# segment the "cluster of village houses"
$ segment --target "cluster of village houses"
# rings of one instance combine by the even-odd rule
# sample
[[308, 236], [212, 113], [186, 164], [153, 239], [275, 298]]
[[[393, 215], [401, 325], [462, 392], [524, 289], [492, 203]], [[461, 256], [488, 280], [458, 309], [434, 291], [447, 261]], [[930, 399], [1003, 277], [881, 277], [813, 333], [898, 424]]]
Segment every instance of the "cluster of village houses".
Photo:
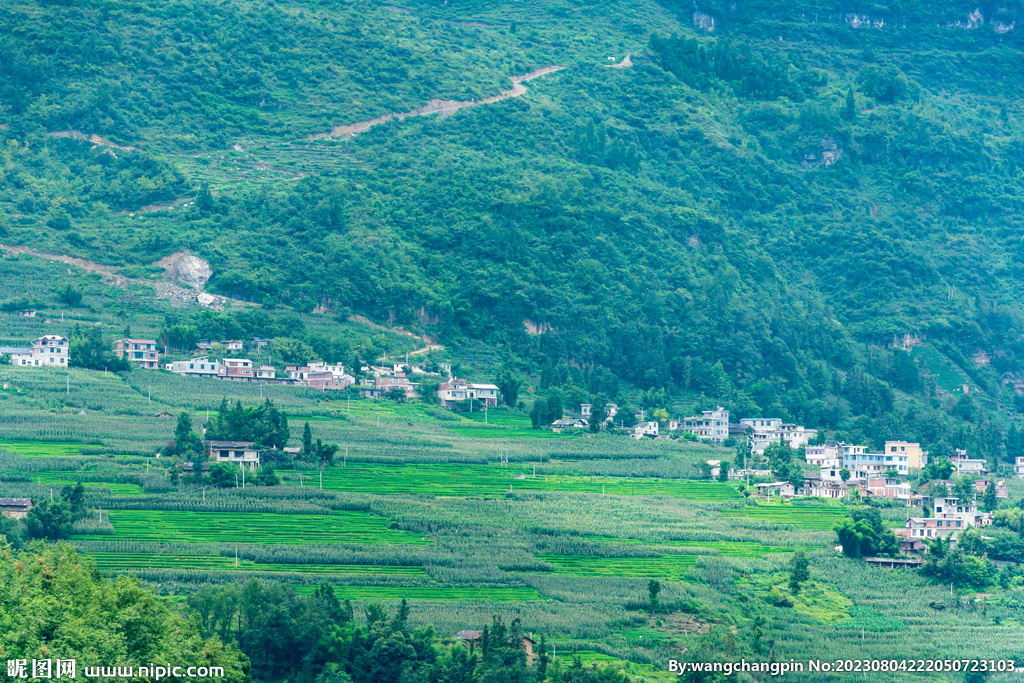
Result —
[[[357, 379], [340, 364], [330, 364], [320, 360], [313, 360], [302, 366], [288, 365], [281, 371], [269, 364], [254, 361], [247, 357], [227, 357], [214, 361], [209, 355], [214, 345], [207, 340], [197, 343], [196, 355], [189, 359], [162, 363], [158, 342], [152, 339], [126, 339], [114, 341], [113, 350], [119, 357], [127, 358], [137, 369], [153, 370], [162, 369], [182, 376], [211, 378], [232, 381], [296, 385], [322, 390], [343, 390], [356, 384], [362, 397], [381, 398], [396, 390], [409, 398], [418, 398], [419, 383], [407, 376], [406, 367], [410, 368], [413, 375], [434, 375], [440, 377], [440, 373], [430, 373], [415, 365], [363, 366], [361, 372], [372, 376]], [[0, 347], [0, 355], [9, 354], [14, 365], [31, 366], [68, 367], [70, 360], [70, 344], [68, 339], [55, 335], [47, 335], [36, 340], [31, 348]], [[495, 384], [470, 382], [453, 376], [450, 364], [441, 364], [441, 369], [449, 378], [437, 388], [437, 397], [440, 404], [448, 409], [463, 401], [471, 400], [482, 407], [497, 407], [499, 400], [499, 389]], [[272, 340], [253, 336], [247, 347], [260, 356]], [[224, 340], [219, 342], [227, 352], [241, 352], [247, 345], [243, 340]]]
[[[844, 498], [855, 488], [861, 496], [878, 496], [903, 502], [908, 506], [925, 507], [929, 497], [913, 491], [905, 479], [925, 466], [929, 455], [916, 443], [888, 440], [881, 452], [870, 451], [867, 447], [831, 441], [811, 446], [816, 431], [775, 418], [744, 418], [733, 424], [728, 410], [718, 407], [698, 415], [660, 422], [646, 420], [642, 410], [632, 435], [635, 439], [665, 439], [688, 431], [702, 440], [718, 443], [731, 439], [749, 438], [751, 453], [762, 456], [769, 445], [777, 443], [804, 449], [806, 462], [819, 470], [805, 474], [803, 485], [795, 488], [788, 480], [755, 484], [758, 493], [766, 496]], [[431, 374], [416, 366], [396, 365], [389, 367], [364, 366], [360, 372], [373, 376], [357, 379], [341, 365], [314, 360], [303, 366], [286, 366], [280, 374], [276, 368], [241, 356], [212, 360], [208, 354], [162, 364], [157, 342], [151, 339], [119, 339], [113, 344], [113, 351], [140, 369], [163, 369], [187, 377], [209, 377], [227, 381], [260, 382], [297, 385], [323, 390], [343, 390], [355, 384], [363, 397], [380, 398], [396, 390], [411, 398], [417, 397], [420, 384], [407, 376], [406, 366], [414, 376]], [[991, 525], [993, 515], [978, 511], [976, 503], [964, 504], [952, 497], [933, 499], [931, 517], [909, 517], [905, 527], [895, 530], [912, 550], [934, 538], [951, 536], [968, 527]], [[69, 340], [56, 334], [38, 338], [30, 348], [0, 347], [0, 354], [10, 354], [13, 365], [37, 367], [67, 367], [70, 359]], [[498, 406], [500, 389], [494, 384], [474, 383], [453, 376], [450, 365], [440, 367], [449, 376], [437, 389], [438, 402], [447, 409], [469, 399], [484, 407]], [[259, 466], [259, 452], [248, 443], [210, 442], [212, 459], [253, 469]], [[960, 449], [950, 460], [959, 474], [982, 477], [986, 474], [985, 459], [973, 459]], [[553, 422], [554, 431], [587, 428], [593, 415], [591, 404], [582, 404], [579, 418], [568, 417]], [[742, 480], [771, 477], [770, 469], [729, 469], [728, 478]], [[620, 408], [611, 403], [604, 405], [603, 420], [613, 425]], [[254, 337], [247, 347], [260, 356], [271, 340]], [[219, 341], [228, 352], [242, 351], [246, 345], [242, 340]], [[990, 481], [980, 478], [973, 481], [979, 496], [985, 491]], [[1005, 481], [995, 483], [998, 498], [1008, 497]], [[1015, 474], [1024, 479], [1024, 458], [1016, 458]], [[719, 476], [720, 460], [707, 461], [713, 477]], [[204, 340], [197, 345], [197, 353], [209, 352], [214, 345]]]

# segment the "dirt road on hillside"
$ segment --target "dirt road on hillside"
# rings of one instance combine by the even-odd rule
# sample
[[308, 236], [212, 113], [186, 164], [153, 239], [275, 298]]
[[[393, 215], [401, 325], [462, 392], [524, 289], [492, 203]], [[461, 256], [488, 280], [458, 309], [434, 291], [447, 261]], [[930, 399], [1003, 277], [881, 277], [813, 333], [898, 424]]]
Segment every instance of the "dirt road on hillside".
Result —
[[311, 135], [306, 139], [313, 140], [341, 137], [352, 137], [357, 134], [365, 132], [374, 126], [396, 118], [400, 121], [410, 117], [438, 114], [443, 117], [452, 115], [460, 109], [494, 103], [513, 97], [518, 97], [527, 93], [527, 88], [522, 84], [534, 79], [567, 68], [563, 66], [547, 66], [524, 75], [509, 77], [513, 84], [513, 88], [501, 92], [497, 95], [478, 100], [459, 101], [434, 99], [422, 107], [409, 112], [389, 114], [373, 119], [333, 128], [331, 132]]

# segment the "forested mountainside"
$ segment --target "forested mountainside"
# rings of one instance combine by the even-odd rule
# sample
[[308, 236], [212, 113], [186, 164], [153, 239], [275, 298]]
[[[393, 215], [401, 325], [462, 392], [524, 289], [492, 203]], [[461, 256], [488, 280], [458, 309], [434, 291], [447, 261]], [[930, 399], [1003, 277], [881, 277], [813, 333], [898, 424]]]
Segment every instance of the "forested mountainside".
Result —
[[[976, 447], [993, 457], [1006, 457], [1001, 430], [1014, 393], [999, 380], [1024, 375], [1021, 295], [1024, 249], [1020, 225], [1024, 124], [1020, 93], [1024, 10], [1019, 3], [838, 2], [825, 0], [702, 2], [609, 1], [348, 3], [339, 0], [194, 2], [11, 0], [0, 18], [0, 234], [3, 242], [89, 258], [137, 273], [161, 256], [189, 248], [213, 263], [209, 290], [270, 305], [364, 315], [421, 329], [448, 344], [477, 339], [497, 348], [510, 366], [545, 371], [541, 388], [570, 384], [614, 396], [620, 382], [726, 402], [739, 413], [769, 413], [872, 440], [895, 436]], [[908, 336], [927, 345], [909, 354], [886, 347]], [[413, 113], [432, 102], [441, 115], [386, 118], [389, 113]], [[940, 393], [962, 381], [973, 393], [945, 398]]]

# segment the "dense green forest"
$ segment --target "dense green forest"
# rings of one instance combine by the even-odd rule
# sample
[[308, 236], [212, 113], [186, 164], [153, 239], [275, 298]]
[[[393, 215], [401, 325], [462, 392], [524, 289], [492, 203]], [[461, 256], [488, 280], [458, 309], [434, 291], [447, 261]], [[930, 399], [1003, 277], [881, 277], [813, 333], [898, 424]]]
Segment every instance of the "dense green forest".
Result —
[[[660, 391], [686, 409], [722, 401], [738, 414], [768, 413], [873, 443], [898, 436], [935, 448], [968, 447], [997, 461], [1021, 454], [1019, 439], [1004, 440], [1016, 397], [1000, 380], [1024, 376], [1020, 290], [1024, 251], [1019, 225], [1024, 113], [1013, 95], [1019, 82], [1020, 3], [945, 4], [817, 1], [708, 3], [590, 3], [581, 1], [357, 4], [338, 1], [191, 3], [19, 0], [0, 19], [0, 239], [135, 269], [174, 251], [190, 248], [214, 265], [209, 290], [275, 307], [362, 314], [424, 332], [455, 348], [482, 339], [516, 372], [535, 374], [537, 390], [614, 397], [622, 386]], [[394, 119], [355, 135], [316, 141], [308, 136], [441, 99], [476, 101], [510, 88], [508, 77], [552, 65], [567, 67], [525, 83], [526, 95], [441, 116]], [[887, 347], [907, 335], [926, 343], [911, 353]], [[943, 368], [951, 368], [973, 394], [956, 393]], [[48, 135], [71, 130], [104, 138], [92, 141]], [[143, 206], [178, 201], [174, 210], [139, 212]], [[632, 66], [608, 68], [630, 53]]]

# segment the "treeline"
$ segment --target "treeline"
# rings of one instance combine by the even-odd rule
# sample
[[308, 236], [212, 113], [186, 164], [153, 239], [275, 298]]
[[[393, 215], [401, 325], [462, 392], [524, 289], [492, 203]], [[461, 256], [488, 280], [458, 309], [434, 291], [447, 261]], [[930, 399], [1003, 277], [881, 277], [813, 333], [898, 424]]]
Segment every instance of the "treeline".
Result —
[[307, 596], [298, 595], [291, 586], [279, 583], [265, 584], [252, 578], [242, 585], [202, 586], [188, 598], [188, 605], [197, 613], [204, 634], [217, 637], [223, 642], [235, 645], [250, 659], [254, 680], [269, 682], [285, 680], [313, 683], [396, 683], [418, 679], [440, 683], [627, 683], [628, 678], [610, 668], [584, 667], [576, 657], [568, 667], [553, 659], [543, 637], [533, 646], [535, 658], [529, 663], [524, 641], [526, 634], [518, 619], [506, 625], [497, 615], [489, 626], [480, 628], [479, 639], [470, 646], [465, 643], [439, 646], [439, 636], [430, 625], [415, 629], [409, 625], [410, 609], [405, 599], [392, 615], [378, 603], [367, 604], [360, 619], [348, 599], [340, 603], [329, 585], [321, 585]]
[[51, 545], [36, 543], [19, 552], [13, 551], [5, 542], [0, 528], [0, 572], [6, 587], [4, 602], [4, 628], [0, 630], [0, 649], [12, 663], [9, 673], [16, 677], [19, 659], [28, 667], [24, 677], [31, 677], [33, 660], [50, 660], [52, 677], [70, 678], [69, 672], [59, 670], [52, 660], [76, 660], [76, 678], [82, 678], [85, 667], [126, 666], [150, 666], [152, 662], [172, 662], [188, 665], [223, 668], [224, 683], [244, 683], [251, 680], [244, 657], [235, 647], [225, 646], [215, 638], [203, 638], [196, 622], [132, 578], [123, 576], [116, 580], [102, 579], [95, 570], [84, 570], [91, 563], [66, 543]]

